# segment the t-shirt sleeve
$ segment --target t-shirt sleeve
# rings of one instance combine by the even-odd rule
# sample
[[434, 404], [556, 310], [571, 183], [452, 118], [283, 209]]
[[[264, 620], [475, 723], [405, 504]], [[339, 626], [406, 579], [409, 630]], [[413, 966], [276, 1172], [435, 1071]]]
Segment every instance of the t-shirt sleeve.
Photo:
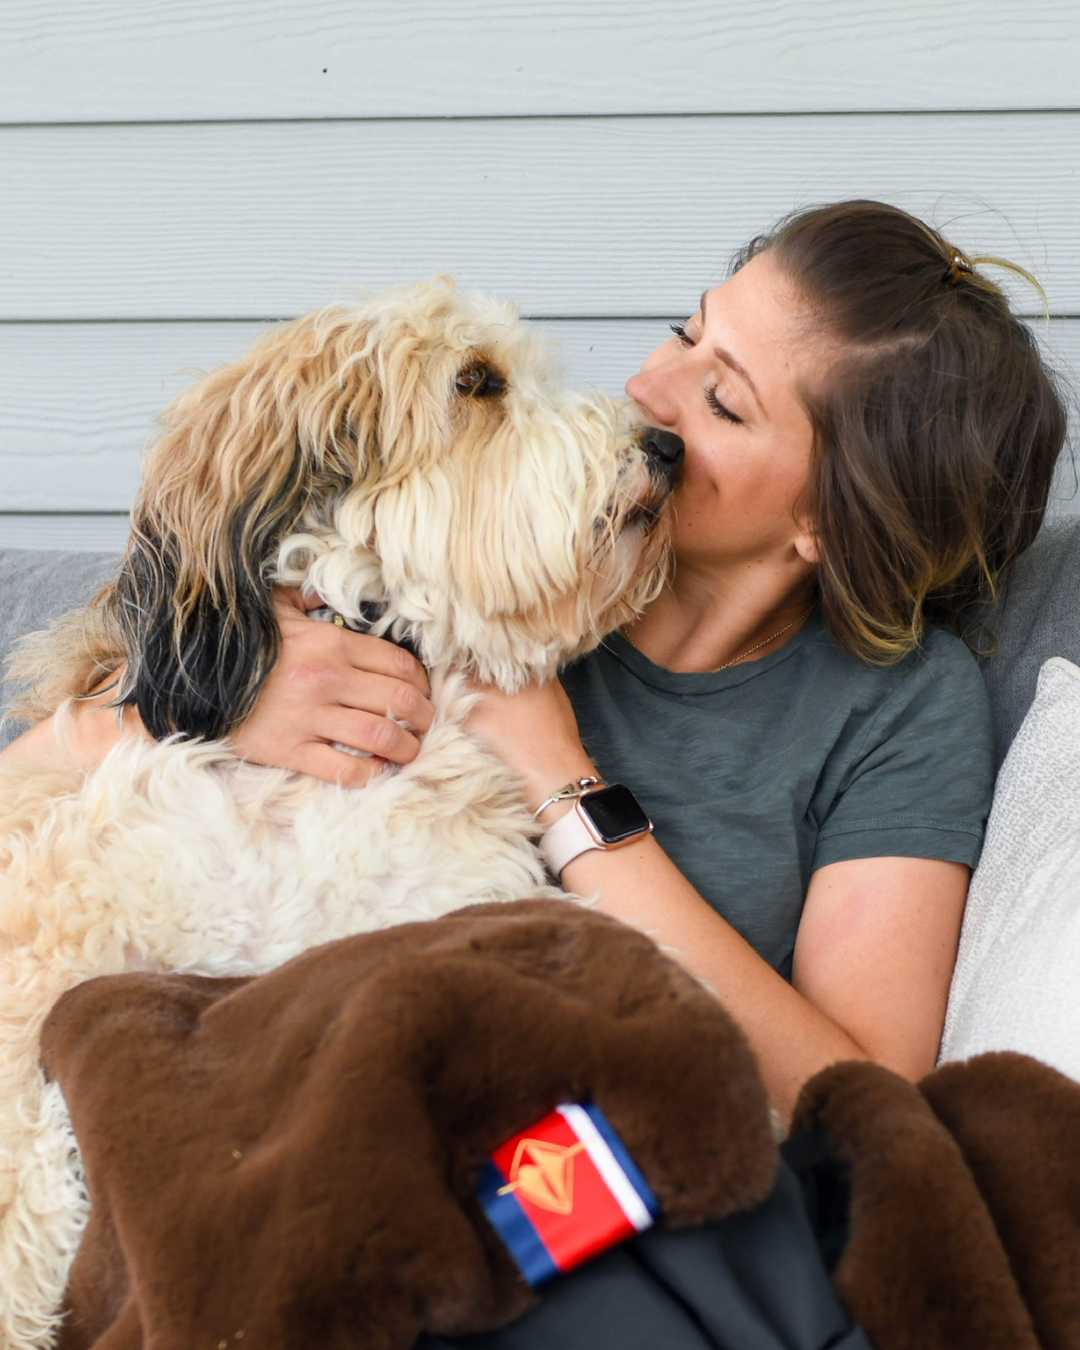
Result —
[[959, 639], [946, 632], [934, 629], [911, 659], [906, 674], [875, 714], [818, 832], [812, 868], [863, 857], [898, 855], [961, 862], [973, 867], [977, 861], [993, 791], [993, 738], [989, 698], [975, 659]]

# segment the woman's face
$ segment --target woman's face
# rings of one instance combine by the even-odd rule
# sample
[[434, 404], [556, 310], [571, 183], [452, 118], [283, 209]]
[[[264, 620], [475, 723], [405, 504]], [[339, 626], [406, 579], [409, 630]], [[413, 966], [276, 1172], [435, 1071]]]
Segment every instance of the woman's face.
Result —
[[798, 554], [807, 562], [817, 561], [809, 526], [801, 507], [812, 452], [812, 427], [796, 390], [823, 367], [825, 343], [808, 322], [806, 306], [766, 252], [703, 295], [700, 307], [680, 331], [656, 348], [626, 385], [626, 392], [642, 409], [647, 421], [677, 433], [687, 446], [684, 467], [676, 491], [675, 553], [681, 562], [708, 565]]

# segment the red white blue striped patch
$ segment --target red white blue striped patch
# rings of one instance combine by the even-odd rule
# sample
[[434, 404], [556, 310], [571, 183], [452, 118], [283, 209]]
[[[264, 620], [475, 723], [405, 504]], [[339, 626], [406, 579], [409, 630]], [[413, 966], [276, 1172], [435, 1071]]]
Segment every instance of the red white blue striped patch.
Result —
[[586, 1104], [563, 1104], [495, 1149], [484, 1169], [477, 1192], [481, 1204], [529, 1283], [536, 1286], [651, 1225], [660, 1213], [658, 1202], [615, 1131], [596, 1105]]

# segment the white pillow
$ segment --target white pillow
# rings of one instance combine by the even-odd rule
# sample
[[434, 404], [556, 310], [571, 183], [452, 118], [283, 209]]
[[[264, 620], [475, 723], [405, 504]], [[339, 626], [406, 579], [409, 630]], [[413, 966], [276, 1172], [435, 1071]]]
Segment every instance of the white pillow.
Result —
[[965, 1058], [984, 1051], [1006, 1049], [1028, 1053], [1080, 1081], [1080, 668], [1057, 656], [1041, 667], [1035, 699], [999, 773], [983, 854], [972, 881], [952, 985], [941, 1052], [941, 1061]]

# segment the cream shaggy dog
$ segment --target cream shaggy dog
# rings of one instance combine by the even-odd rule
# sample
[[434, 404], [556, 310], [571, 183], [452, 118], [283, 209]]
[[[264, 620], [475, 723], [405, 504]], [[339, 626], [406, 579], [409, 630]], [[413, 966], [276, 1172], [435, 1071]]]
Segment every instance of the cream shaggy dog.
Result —
[[[155, 740], [127, 738], [90, 774], [0, 762], [0, 1347], [28, 1350], [49, 1344], [87, 1207], [63, 1100], [38, 1070], [38, 1032], [60, 993], [91, 976], [143, 968], [219, 975], [263, 973], [313, 944], [483, 901], [504, 901], [550, 891], [532, 841], [536, 830], [506, 770], [463, 730], [466, 672], [511, 690], [587, 649], [649, 599], [662, 581], [667, 537], [660, 509], [682, 453], [675, 437], [640, 427], [626, 404], [563, 393], [549, 379], [541, 346], [506, 307], [437, 281], [354, 308], [332, 307], [270, 333], [239, 363], [211, 374], [166, 410], [164, 435], [149, 456], [118, 581], [23, 651], [19, 674], [32, 680], [28, 711], [39, 718], [121, 670], [118, 701], [136, 706]], [[223, 738], [250, 709], [278, 648], [269, 585], [300, 585], [349, 622], [410, 642], [430, 669], [437, 717], [415, 762], [354, 791], [238, 761]]]

